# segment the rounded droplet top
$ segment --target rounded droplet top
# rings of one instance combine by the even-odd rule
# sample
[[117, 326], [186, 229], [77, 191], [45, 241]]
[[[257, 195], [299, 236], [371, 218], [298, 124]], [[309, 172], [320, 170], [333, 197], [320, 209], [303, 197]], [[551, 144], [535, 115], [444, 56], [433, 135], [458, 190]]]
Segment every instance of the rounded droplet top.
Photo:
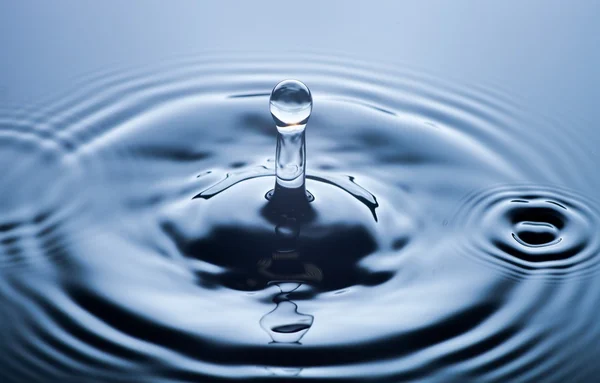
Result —
[[284, 80], [276, 85], [271, 93], [270, 102], [270, 111], [278, 128], [285, 128], [305, 125], [307, 122], [312, 110], [312, 98], [309, 88], [303, 83], [296, 80]]

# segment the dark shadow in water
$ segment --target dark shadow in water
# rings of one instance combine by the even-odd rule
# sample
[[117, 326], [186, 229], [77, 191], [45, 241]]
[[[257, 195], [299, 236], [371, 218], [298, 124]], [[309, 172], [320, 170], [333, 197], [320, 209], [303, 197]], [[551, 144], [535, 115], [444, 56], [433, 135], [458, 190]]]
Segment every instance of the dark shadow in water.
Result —
[[271, 231], [264, 231], [247, 227], [231, 226], [216, 227], [205, 237], [194, 239], [185, 238], [169, 226], [163, 227], [174, 240], [182, 254], [188, 257], [198, 259], [225, 268], [226, 272], [214, 274], [204, 272], [199, 275], [199, 283], [208, 288], [215, 286], [225, 286], [238, 290], [250, 291], [263, 289], [272, 281], [293, 281], [314, 284], [317, 291], [332, 291], [356, 285], [377, 285], [391, 278], [392, 274], [387, 272], [369, 273], [358, 265], [359, 261], [376, 250], [376, 241], [365, 228], [358, 226], [335, 225], [330, 227], [320, 227], [310, 231], [310, 223], [297, 238], [297, 251], [281, 252], [283, 245], [277, 235], [275, 225]]

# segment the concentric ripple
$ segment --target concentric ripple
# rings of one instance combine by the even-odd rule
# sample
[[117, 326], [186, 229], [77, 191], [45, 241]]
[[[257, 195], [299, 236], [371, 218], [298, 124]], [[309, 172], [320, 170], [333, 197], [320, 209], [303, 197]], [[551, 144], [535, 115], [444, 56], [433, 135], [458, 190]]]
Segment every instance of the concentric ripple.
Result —
[[[1, 191], [4, 203], [0, 209], [0, 382], [218, 382], [233, 381], [390, 382], [411, 381], [434, 382], [587, 382], [599, 375], [600, 327], [592, 314], [600, 307], [598, 213], [596, 164], [590, 160], [595, 145], [559, 121], [532, 115], [512, 97], [485, 86], [461, 86], [403, 66], [380, 66], [347, 58], [300, 54], [278, 55], [201, 54], [129, 69], [109, 68], [87, 76], [44, 103], [1, 109], [0, 126]], [[275, 129], [267, 106], [271, 88], [284, 78], [299, 78], [310, 87], [315, 105], [307, 132], [307, 188], [314, 194], [312, 227], [290, 220], [278, 226], [261, 215], [265, 194], [272, 188]], [[272, 238], [304, 237], [304, 248], [271, 248]], [[462, 203], [451, 225], [441, 225]]]
[[467, 244], [467, 254], [498, 266], [516, 274], [549, 278], [570, 276], [595, 272], [600, 264], [600, 239], [597, 234], [600, 223], [600, 213], [592, 201], [564, 189], [532, 186], [512, 185], [487, 190], [473, 195], [464, 203], [454, 222], [455, 227], [464, 236], [460, 239]]

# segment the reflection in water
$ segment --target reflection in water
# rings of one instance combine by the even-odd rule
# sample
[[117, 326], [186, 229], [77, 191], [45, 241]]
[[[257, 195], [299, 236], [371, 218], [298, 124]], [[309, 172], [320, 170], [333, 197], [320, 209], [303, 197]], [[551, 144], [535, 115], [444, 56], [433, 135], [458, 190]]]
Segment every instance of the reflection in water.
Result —
[[298, 289], [301, 285], [298, 281], [307, 281], [318, 282], [324, 277], [317, 265], [309, 264], [302, 264], [305, 273], [277, 274], [268, 271], [273, 261], [301, 263], [302, 259], [297, 249], [297, 240], [300, 233], [300, 225], [295, 217], [281, 216], [281, 223], [276, 226], [275, 230], [278, 247], [273, 254], [272, 259], [259, 262], [260, 272], [267, 276], [274, 278], [271, 282], [277, 285], [281, 292], [274, 297], [273, 301], [276, 305], [275, 309], [262, 317], [259, 324], [269, 335], [274, 343], [299, 343], [301, 339], [308, 331], [313, 323], [313, 316], [298, 312], [298, 306], [288, 298], [289, 294]]
[[[286, 297], [286, 293], [282, 293], [278, 295], [273, 300], [276, 305], [274, 310], [266, 314], [261, 318], [260, 323], [261, 327], [269, 334], [274, 343], [295, 343], [300, 344], [300, 340], [308, 331], [313, 324], [314, 316], [298, 312], [298, 306]], [[301, 285], [297, 284], [296, 289]]]
[[[265, 276], [273, 278], [272, 283], [277, 285], [281, 292], [272, 299], [276, 306], [273, 310], [263, 316], [260, 321], [260, 325], [271, 338], [273, 344], [294, 344], [301, 345], [300, 341], [313, 325], [314, 317], [308, 314], [300, 313], [297, 304], [289, 299], [289, 295], [301, 287], [303, 282], [320, 282], [323, 278], [323, 274], [320, 268], [313, 264], [302, 263], [302, 257], [298, 250], [298, 237], [301, 230], [301, 226], [297, 218], [287, 213], [280, 216], [280, 222], [275, 228], [277, 247], [270, 258], [259, 261], [259, 272]], [[301, 263], [304, 273], [277, 274], [269, 270], [276, 262]], [[266, 366], [266, 370], [278, 376], [298, 376], [301, 372], [302, 368], [282, 368], [274, 369]]]

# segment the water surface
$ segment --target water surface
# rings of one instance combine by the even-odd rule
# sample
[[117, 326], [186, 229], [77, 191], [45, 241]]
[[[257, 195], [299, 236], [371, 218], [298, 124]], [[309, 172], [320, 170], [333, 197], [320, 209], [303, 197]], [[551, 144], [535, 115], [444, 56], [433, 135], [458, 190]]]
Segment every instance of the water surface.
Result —
[[[488, 87], [456, 84], [408, 67], [376, 65], [352, 59], [315, 55], [207, 55], [181, 57], [133, 69], [108, 68], [83, 78], [79, 85], [54, 97], [49, 103], [8, 110], [0, 117], [0, 152], [3, 206], [0, 221], [0, 380], [10, 382], [132, 382], [191, 382], [250, 381], [375, 382], [428, 381], [527, 382], [592, 381], [599, 372], [600, 328], [594, 316], [599, 306], [600, 215], [592, 141], [564, 127], [567, 122], [538, 117], [509, 95]], [[300, 219], [276, 220], [264, 212], [274, 183], [275, 127], [267, 107], [272, 86], [284, 78], [300, 78], [312, 91], [314, 107], [307, 129], [307, 189], [312, 194], [311, 213]], [[194, 198], [223, 179], [259, 175], [206, 198]]]

